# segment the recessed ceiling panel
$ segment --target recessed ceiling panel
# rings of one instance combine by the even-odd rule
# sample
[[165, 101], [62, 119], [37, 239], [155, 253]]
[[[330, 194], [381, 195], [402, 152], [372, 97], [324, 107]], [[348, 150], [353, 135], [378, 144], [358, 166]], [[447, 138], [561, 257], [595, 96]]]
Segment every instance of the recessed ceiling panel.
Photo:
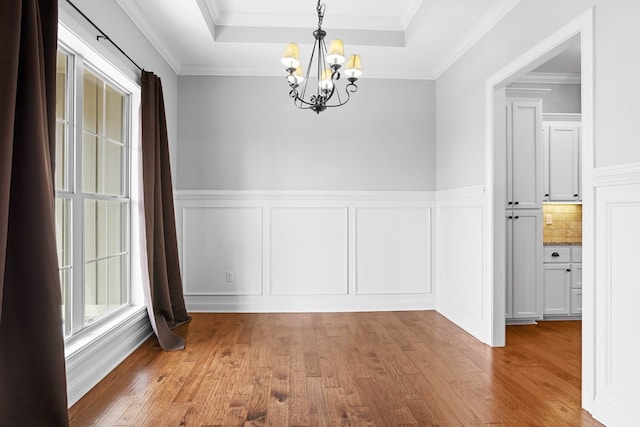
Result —
[[[302, 55], [307, 55], [313, 40], [312, 31], [317, 28], [316, 0], [115, 0], [178, 74], [219, 75], [243, 75], [268, 76], [283, 75], [279, 59], [285, 44], [291, 42], [300, 43]], [[326, 11], [323, 27], [327, 32], [327, 39], [342, 38], [348, 54], [357, 53], [362, 55], [364, 78], [433, 79], [442, 72], [521, 0], [324, 0]]]

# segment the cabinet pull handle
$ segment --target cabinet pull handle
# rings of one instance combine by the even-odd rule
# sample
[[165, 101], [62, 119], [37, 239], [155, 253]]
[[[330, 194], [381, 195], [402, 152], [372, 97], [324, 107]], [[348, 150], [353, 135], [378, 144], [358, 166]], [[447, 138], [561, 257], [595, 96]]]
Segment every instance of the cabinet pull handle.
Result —
[[568, 268], [567, 267], [566, 271], [569, 272], [572, 270]]
[[560, 256], [558, 252], [554, 252], [550, 255], [553, 257], [558, 257]]
[[519, 216], [516, 216], [513, 218], [518, 219], [519, 219]]
[[509, 216], [508, 219], [513, 219], [513, 216]]
[[579, 195], [578, 194], [574, 194], [574, 197], [578, 197]]
[[518, 205], [519, 205], [519, 202], [517, 201], [513, 204]]
[[512, 205], [514, 203], [510, 201], [509, 200], [508, 205]]
[[548, 197], [549, 197], [549, 194], [548, 193], [543, 196]]

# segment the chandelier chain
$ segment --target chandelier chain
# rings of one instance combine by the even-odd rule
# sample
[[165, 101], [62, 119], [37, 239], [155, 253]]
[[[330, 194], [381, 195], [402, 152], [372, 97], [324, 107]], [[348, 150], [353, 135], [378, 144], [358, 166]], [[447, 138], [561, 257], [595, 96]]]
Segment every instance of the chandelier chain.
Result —
[[325, 3], [321, 3], [321, 0], [318, 0], [317, 5], [318, 23], [319, 30], [322, 26], [326, 7]]

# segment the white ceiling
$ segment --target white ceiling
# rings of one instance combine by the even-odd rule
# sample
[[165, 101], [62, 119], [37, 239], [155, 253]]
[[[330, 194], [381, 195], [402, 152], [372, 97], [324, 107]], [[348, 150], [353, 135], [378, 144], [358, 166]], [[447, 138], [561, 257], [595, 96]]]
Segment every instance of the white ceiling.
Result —
[[[302, 63], [309, 57], [313, 39], [312, 33], [317, 27], [316, 0], [115, 0], [179, 75], [195, 75], [283, 76], [284, 72], [280, 59], [285, 45], [291, 41], [300, 44]], [[362, 58], [364, 78], [435, 79], [514, 7], [521, 0], [324, 0], [326, 11], [323, 27], [327, 32], [327, 41], [337, 37], [344, 40], [345, 54], [359, 53]]]

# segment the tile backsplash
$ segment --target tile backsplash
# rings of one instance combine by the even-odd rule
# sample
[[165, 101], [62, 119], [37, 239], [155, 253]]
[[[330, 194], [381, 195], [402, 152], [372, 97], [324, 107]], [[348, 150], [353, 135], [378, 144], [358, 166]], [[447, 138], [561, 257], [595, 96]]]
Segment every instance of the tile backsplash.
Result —
[[582, 243], [582, 205], [578, 204], [543, 204], [543, 243]]

